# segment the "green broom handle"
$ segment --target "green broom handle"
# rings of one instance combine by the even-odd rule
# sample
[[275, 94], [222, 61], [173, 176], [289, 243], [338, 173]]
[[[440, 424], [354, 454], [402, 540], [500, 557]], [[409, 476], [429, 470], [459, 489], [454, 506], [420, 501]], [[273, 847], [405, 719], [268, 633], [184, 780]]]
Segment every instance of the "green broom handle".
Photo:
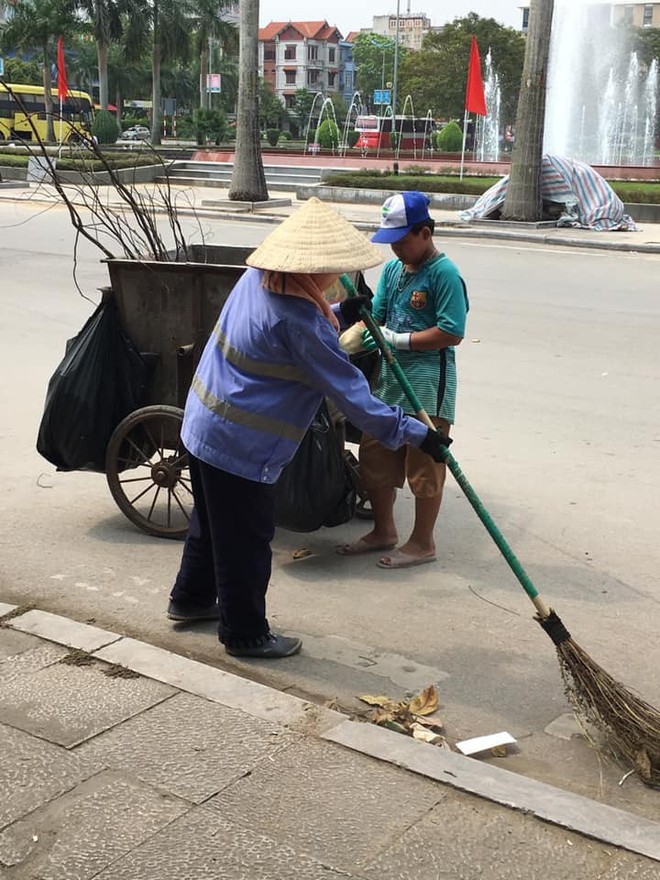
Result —
[[[546, 619], [551, 611], [540, 596], [536, 588], [508, 543], [462, 471], [449, 449], [445, 447], [444, 462], [447, 466], [511, 569], [537, 610], [541, 619]], [[433, 430], [437, 429], [422, 406], [413, 388], [383, 337], [379, 326], [368, 309], [363, 307], [360, 312], [361, 317], [372, 336], [383, 357], [394, 373], [414, 411], [417, 418]], [[356, 289], [349, 275], [340, 275], [340, 281], [350, 297], [358, 295]]]

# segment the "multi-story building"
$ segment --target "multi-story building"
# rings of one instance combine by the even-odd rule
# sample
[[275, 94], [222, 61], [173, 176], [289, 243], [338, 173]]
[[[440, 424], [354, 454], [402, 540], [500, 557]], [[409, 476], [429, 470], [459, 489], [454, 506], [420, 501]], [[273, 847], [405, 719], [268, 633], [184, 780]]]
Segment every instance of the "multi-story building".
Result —
[[288, 110], [293, 109], [297, 90], [302, 89], [327, 95], [340, 92], [339, 74], [342, 36], [338, 29], [325, 21], [305, 22], [290, 22], [273, 22], [259, 30], [259, 60], [260, 74], [264, 80], [283, 101]]
[[[650, 0], [650, 2], [630, 2], [630, 0], [604, 0], [601, 4], [612, 25], [628, 25], [636, 27], [660, 27], [660, 0]], [[527, 33], [529, 22], [529, 3], [523, 3], [521, 7], [522, 19], [522, 31]]]
[[423, 13], [416, 13], [406, 12], [398, 15], [394, 14], [374, 16], [371, 32], [378, 35], [396, 39], [398, 17], [398, 27], [399, 45], [415, 50], [421, 49], [424, 36], [433, 29], [429, 18]]
[[353, 54], [353, 43], [357, 32], [352, 32], [347, 35], [346, 39], [339, 43], [340, 56], [339, 75], [339, 91], [346, 104], [350, 107], [356, 88], [356, 67]]

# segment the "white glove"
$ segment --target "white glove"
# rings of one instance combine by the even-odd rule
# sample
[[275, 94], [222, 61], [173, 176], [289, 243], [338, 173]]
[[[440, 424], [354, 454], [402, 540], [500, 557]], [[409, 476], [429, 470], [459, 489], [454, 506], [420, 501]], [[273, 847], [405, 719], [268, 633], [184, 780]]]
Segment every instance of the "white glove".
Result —
[[411, 333], [406, 333], [396, 332], [384, 326], [381, 330], [382, 335], [391, 348], [398, 350], [411, 350]]

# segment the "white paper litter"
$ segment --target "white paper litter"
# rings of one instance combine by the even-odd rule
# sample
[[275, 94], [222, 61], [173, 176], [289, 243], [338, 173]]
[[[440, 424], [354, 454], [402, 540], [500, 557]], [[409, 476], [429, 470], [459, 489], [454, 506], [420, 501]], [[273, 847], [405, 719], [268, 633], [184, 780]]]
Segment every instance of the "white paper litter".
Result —
[[515, 738], [505, 731], [499, 733], [477, 737], [462, 741], [456, 743], [456, 748], [465, 755], [470, 755], [491, 749], [498, 746], [517, 743]]

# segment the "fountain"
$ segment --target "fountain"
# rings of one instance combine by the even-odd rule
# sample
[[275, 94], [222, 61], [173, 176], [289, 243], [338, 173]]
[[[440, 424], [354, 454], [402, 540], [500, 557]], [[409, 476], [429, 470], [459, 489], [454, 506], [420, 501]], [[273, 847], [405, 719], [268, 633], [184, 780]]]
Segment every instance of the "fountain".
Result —
[[478, 116], [476, 130], [476, 155], [479, 161], [495, 161], [499, 158], [500, 146], [501, 91], [499, 83], [499, 78], [493, 67], [490, 48], [485, 58], [485, 67], [484, 90], [487, 112], [485, 117]]
[[[314, 95], [308, 118], [307, 126], [304, 133], [305, 141], [305, 146], [304, 150], [306, 153], [310, 145], [309, 144], [309, 133], [311, 129], [312, 119], [315, 118], [314, 115], [317, 99], [321, 100], [322, 106], [325, 99], [325, 96], [320, 92], [316, 92]], [[318, 124], [315, 128], [315, 132], [318, 128]], [[318, 144], [316, 144], [317, 150], [318, 152]]]
[[[410, 103], [410, 115], [412, 122], [412, 131], [414, 136], [416, 134], [414, 107], [412, 96], [408, 94], [405, 99], [403, 105], [398, 132], [396, 132], [396, 117], [393, 117], [392, 128], [393, 133], [397, 133], [395, 152], [397, 162], [399, 159], [404, 123], [407, 117], [406, 112], [406, 108]], [[413, 138], [413, 159], [417, 159], [417, 151], [416, 138]]]
[[432, 158], [434, 152], [433, 141], [434, 121], [431, 109], [429, 109], [424, 120], [424, 138], [422, 148], [422, 161], [424, 160], [426, 151], [428, 146], [429, 158]]
[[646, 69], [629, 49], [625, 29], [611, 26], [611, 5], [596, 3], [591, 0], [556, 0], [549, 63], [544, 146], [545, 151], [599, 165], [652, 164], [653, 158], [658, 72], [657, 62]]
[[[352, 97], [350, 105], [348, 109], [343, 128], [339, 148], [340, 155], [345, 156], [348, 149], [348, 135], [349, 127], [352, 116], [353, 110], [355, 111], [355, 118], [364, 113], [364, 107], [361, 102], [361, 95], [359, 92], [355, 92]], [[359, 103], [355, 103], [357, 98]]]

